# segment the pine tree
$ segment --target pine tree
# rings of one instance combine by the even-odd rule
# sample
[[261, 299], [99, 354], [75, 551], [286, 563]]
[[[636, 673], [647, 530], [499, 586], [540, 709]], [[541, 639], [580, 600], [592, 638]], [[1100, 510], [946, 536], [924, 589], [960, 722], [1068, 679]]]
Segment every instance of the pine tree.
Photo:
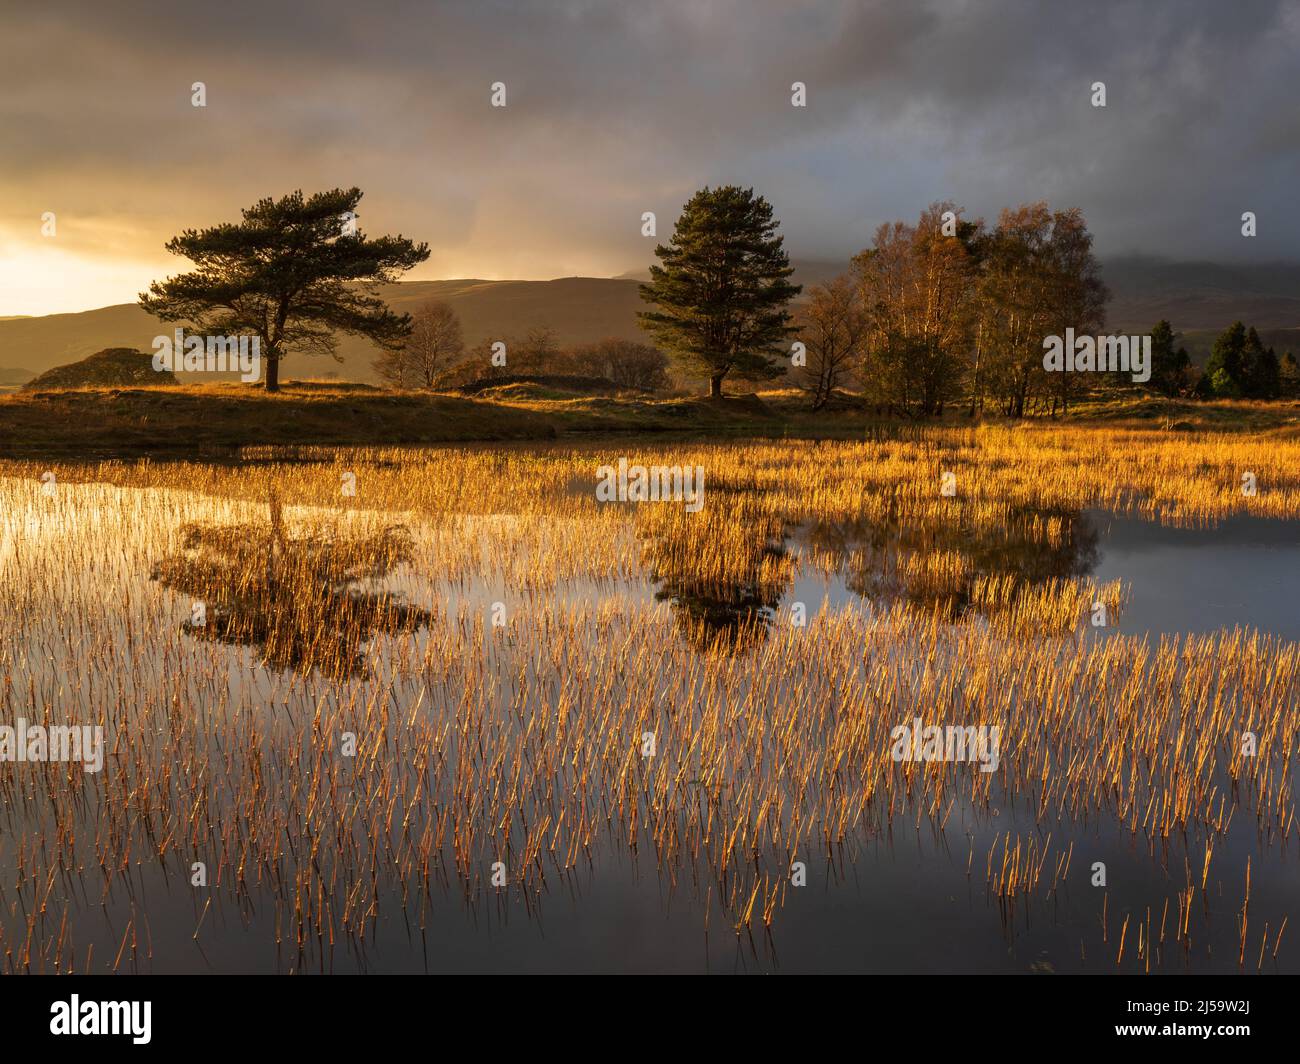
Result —
[[1151, 329], [1151, 375], [1146, 387], [1170, 397], [1181, 395], [1187, 390], [1189, 384], [1190, 356], [1183, 346], [1175, 347], [1177, 336], [1167, 320], [1161, 320]]
[[1249, 398], [1270, 399], [1277, 398], [1279, 393], [1280, 367], [1275, 351], [1265, 347], [1255, 328], [1251, 327], [1248, 331], [1243, 356], [1243, 394]]
[[1295, 398], [1300, 397], [1300, 364], [1291, 352], [1286, 352], [1280, 360], [1279, 383], [1279, 395], [1289, 398]]
[[1235, 398], [1244, 394], [1245, 368], [1246, 328], [1241, 321], [1236, 321], [1216, 338], [1210, 357], [1204, 369], [1203, 381], [1208, 382], [1208, 391], [1214, 396], [1224, 398]]
[[639, 322], [690, 374], [708, 377], [711, 397], [721, 397], [723, 381], [729, 373], [760, 379], [776, 377], [784, 370], [773, 358], [786, 353], [784, 342], [795, 330], [786, 306], [801, 289], [787, 281], [792, 272], [770, 204], [751, 190], [728, 186], [698, 191], [685, 206], [669, 243], [654, 250], [662, 265], [651, 266], [651, 283], [640, 286], [641, 298], [658, 309], [638, 313]]
[[399, 346], [410, 331], [411, 316], [394, 314], [374, 293], [376, 284], [387, 283], [429, 257], [428, 244], [415, 244], [401, 236], [367, 239], [354, 225], [361, 189], [323, 191], [305, 199], [301, 190], [277, 200], [266, 198], [242, 212], [243, 220], [199, 231], [189, 229], [167, 243], [166, 250], [195, 262], [197, 270], [153, 284], [139, 296], [139, 306], [164, 321], [186, 321], [203, 332], [229, 336], [244, 334], [259, 337], [267, 392], [278, 391], [278, 363], [289, 350], [332, 355], [337, 347], [336, 331], [367, 337], [384, 349]]

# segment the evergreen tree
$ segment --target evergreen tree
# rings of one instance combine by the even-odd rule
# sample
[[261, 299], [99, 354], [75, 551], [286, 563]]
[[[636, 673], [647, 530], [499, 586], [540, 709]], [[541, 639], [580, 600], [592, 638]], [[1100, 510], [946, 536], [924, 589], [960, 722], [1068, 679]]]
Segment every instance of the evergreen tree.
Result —
[[1277, 398], [1279, 393], [1280, 367], [1275, 351], [1265, 347], [1255, 328], [1251, 327], [1248, 331], [1243, 358], [1243, 379], [1242, 394], [1249, 398], [1270, 399]]
[[1292, 352], [1286, 352], [1280, 360], [1279, 385], [1279, 394], [1284, 397], [1291, 398], [1300, 397], [1300, 366]]
[[1210, 357], [1204, 369], [1203, 381], [1208, 383], [1202, 390], [1216, 397], [1227, 398], [1239, 397], [1244, 393], [1245, 369], [1246, 329], [1241, 321], [1236, 321], [1216, 338]]
[[1183, 346], [1175, 347], [1177, 336], [1167, 320], [1161, 320], [1151, 330], [1151, 354], [1152, 362], [1150, 379], [1144, 386], [1166, 396], [1172, 397], [1184, 394], [1189, 386], [1190, 356]]
[[301, 190], [277, 200], [266, 198], [242, 212], [243, 220], [199, 231], [189, 229], [167, 243], [166, 250], [195, 262], [197, 270], [153, 284], [138, 298], [141, 308], [164, 321], [188, 321], [197, 331], [226, 336], [246, 334], [259, 337], [267, 392], [278, 391], [278, 363], [289, 350], [333, 354], [337, 345], [335, 331], [367, 337], [384, 349], [398, 347], [410, 332], [411, 316], [394, 314], [374, 293], [376, 284], [387, 283], [429, 257], [428, 244], [415, 244], [400, 236], [368, 239], [354, 226], [361, 189], [323, 191], [305, 199]]
[[751, 190], [730, 186], [698, 191], [685, 206], [668, 245], [659, 245], [654, 252], [663, 264], [651, 266], [651, 283], [640, 286], [641, 298], [658, 309], [638, 313], [639, 322], [690, 374], [708, 377], [711, 397], [721, 397], [723, 379], [730, 373], [760, 379], [779, 376], [784, 368], [772, 359], [788, 353], [784, 342], [795, 330], [786, 306], [801, 289], [787, 281], [792, 272], [770, 204]]

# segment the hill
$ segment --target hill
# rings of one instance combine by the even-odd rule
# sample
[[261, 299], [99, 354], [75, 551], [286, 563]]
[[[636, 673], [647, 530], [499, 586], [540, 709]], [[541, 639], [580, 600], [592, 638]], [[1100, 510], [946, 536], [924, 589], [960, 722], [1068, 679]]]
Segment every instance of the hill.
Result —
[[[1300, 263], [1229, 265], [1131, 257], [1103, 261], [1103, 275], [1112, 292], [1107, 328], [1116, 332], [1145, 332], [1162, 317], [1170, 320], [1198, 361], [1204, 358], [1216, 333], [1238, 318], [1254, 326], [1280, 351], [1300, 349]], [[643, 305], [638, 295], [639, 270], [616, 278], [564, 278], [547, 281], [489, 281], [477, 279], [405, 282], [383, 287], [380, 294], [398, 311], [409, 311], [428, 298], [445, 299], [461, 316], [467, 344], [523, 334], [533, 326], [550, 326], [562, 345], [588, 343], [608, 336], [645, 340], [634, 315]], [[0, 363], [34, 373], [77, 360], [108, 346], [152, 350], [153, 336], [171, 332], [173, 325], [157, 322], [132, 303], [78, 313], [0, 320]], [[319, 357], [289, 356], [282, 369], [288, 377], [338, 376], [348, 380], [375, 381], [370, 365], [375, 350], [366, 342], [344, 337], [340, 343], [341, 365]], [[808, 286], [830, 279], [847, 267], [847, 263], [794, 259], [796, 281]]]
[[[789, 261], [794, 269], [791, 281], [804, 287], [801, 298], [806, 298], [811, 287], [825, 283], [846, 272], [849, 268], [849, 262], [793, 258]], [[626, 271], [615, 279], [641, 282], [650, 280], [649, 268]]]
[[93, 387], [176, 385], [177, 381], [172, 372], [155, 370], [152, 364], [152, 355], [129, 348], [109, 348], [98, 352], [82, 360], [50, 369], [23, 385], [24, 391]]
[[1145, 330], [1160, 319], [1168, 319], [1179, 332], [1219, 331], [1239, 319], [1262, 330], [1300, 329], [1300, 263], [1220, 264], [1205, 262], [1177, 262], [1151, 257], [1129, 257], [1106, 260], [1103, 264], [1103, 278], [1113, 293], [1107, 314], [1109, 324], [1116, 332]]
[[[592, 342], [610, 336], [643, 341], [634, 315], [642, 306], [636, 281], [604, 278], [564, 278], [547, 281], [508, 281], [456, 280], [407, 282], [380, 287], [380, 294], [397, 312], [409, 312], [429, 297], [447, 301], [460, 316], [467, 344], [521, 335], [534, 326], [550, 326], [563, 346]], [[153, 337], [173, 332], [174, 324], [160, 322], [132, 303], [82, 312], [0, 321], [0, 363], [37, 372], [72, 362], [109, 346], [153, 351]], [[375, 381], [370, 365], [376, 350], [366, 341], [340, 336], [341, 365], [327, 358], [290, 355], [282, 366], [282, 375], [308, 377], [336, 373], [344, 379]], [[193, 375], [177, 374], [182, 381]]]

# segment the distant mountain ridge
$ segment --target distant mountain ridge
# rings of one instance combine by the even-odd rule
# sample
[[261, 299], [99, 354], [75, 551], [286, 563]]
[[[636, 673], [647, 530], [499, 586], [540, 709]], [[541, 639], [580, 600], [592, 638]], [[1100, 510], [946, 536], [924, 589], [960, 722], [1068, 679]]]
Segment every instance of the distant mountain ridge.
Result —
[[[1243, 265], [1169, 261], [1141, 256], [1103, 261], [1103, 276], [1112, 291], [1107, 330], [1127, 333], [1144, 332], [1162, 317], [1170, 321], [1199, 362], [1215, 334], [1237, 318], [1257, 328], [1279, 351], [1300, 349], [1300, 262]], [[642, 307], [637, 270], [616, 278], [574, 277], [543, 281], [495, 281], [472, 279], [404, 282], [382, 287], [381, 294], [397, 312], [410, 311], [429, 297], [446, 300], [461, 317], [467, 343], [520, 336], [534, 326], [550, 326], [563, 346], [607, 338], [645, 339], [635, 320]], [[172, 333], [174, 324], [158, 322], [132, 303], [77, 313], [0, 319], [0, 365], [33, 374], [82, 359], [105, 348], [126, 347], [151, 352], [153, 336]], [[340, 337], [341, 365], [323, 357], [289, 356], [283, 370], [291, 378], [335, 373], [346, 379], [373, 381], [374, 347], [363, 341]], [[795, 259], [795, 281], [809, 288], [846, 270], [848, 263]]]
[[[588, 343], [610, 336], [643, 340], [634, 315], [642, 306], [636, 281], [599, 278], [564, 278], [550, 281], [487, 281], [474, 279], [404, 282], [380, 287], [380, 294], [396, 312], [410, 312], [430, 297], [447, 301], [461, 317], [466, 343], [471, 346], [483, 340], [521, 336], [533, 326], [551, 326], [561, 344]], [[176, 324], [161, 322], [131, 303], [82, 312], [0, 321], [0, 365], [23, 368], [35, 373], [76, 361], [105, 348], [125, 347], [152, 352], [154, 336], [171, 334]], [[340, 335], [338, 353], [344, 360], [342, 365], [327, 357], [290, 355], [283, 364], [283, 374], [292, 377], [319, 376], [333, 372], [346, 379], [375, 381], [370, 364], [378, 352], [369, 342]]]
[[1238, 319], [1261, 330], [1300, 329], [1300, 263], [1222, 264], [1206, 262], [1177, 262], [1145, 257], [1122, 257], [1103, 262], [1103, 278], [1113, 292], [1107, 319], [1117, 330], [1147, 329], [1158, 320], [1168, 319], [1177, 331], [1221, 329]]
[[[823, 284], [848, 271], [850, 264], [845, 262], [791, 258], [791, 264], [795, 271], [790, 281], [803, 286], [804, 290], [801, 296], [806, 297], [813, 286]], [[627, 271], [617, 276], [615, 280], [633, 280], [641, 282], [650, 280], [649, 267]]]

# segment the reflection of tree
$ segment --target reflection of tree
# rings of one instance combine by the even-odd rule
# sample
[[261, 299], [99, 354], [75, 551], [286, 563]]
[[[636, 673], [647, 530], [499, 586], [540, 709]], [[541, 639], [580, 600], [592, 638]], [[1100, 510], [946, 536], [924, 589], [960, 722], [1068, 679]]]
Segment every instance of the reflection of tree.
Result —
[[694, 515], [675, 508], [640, 521], [644, 559], [659, 587], [655, 598], [669, 603], [682, 633], [696, 649], [726, 653], [752, 645], [766, 637], [780, 599], [791, 583], [791, 563], [784, 546], [786, 535], [782, 522], [714, 494], [707, 509]]
[[1098, 559], [1099, 531], [1087, 515], [1078, 510], [1018, 508], [996, 520], [980, 523], [945, 520], [876, 524], [817, 522], [808, 530], [808, 543], [818, 551], [832, 557], [845, 570], [847, 587], [871, 601], [884, 603], [905, 601], [953, 619], [978, 606], [971, 593], [977, 578], [1007, 574], [1026, 586], [1085, 576], [1095, 569]]
[[365, 671], [361, 647], [374, 634], [410, 631], [430, 623], [429, 612], [403, 603], [394, 592], [366, 590], [364, 584], [381, 579], [412, 556], [412, 544], [408, 530], [396, 525], [373, 535], [348, 538], [324, 533], [290, 536], [284, 529], [279, 500], [271, 498], [269, 523], [253, 522], [233, 525], [191, 524], [181, 527], [182, 550], [156, 565], [151, 576], [168, 587], [191, 595], [206, 605], [204, 622], [185, 621], [181, 629], [194, 637], [262, 648], [264, 661], [277, 668], [316, 669], [336, 680]]

